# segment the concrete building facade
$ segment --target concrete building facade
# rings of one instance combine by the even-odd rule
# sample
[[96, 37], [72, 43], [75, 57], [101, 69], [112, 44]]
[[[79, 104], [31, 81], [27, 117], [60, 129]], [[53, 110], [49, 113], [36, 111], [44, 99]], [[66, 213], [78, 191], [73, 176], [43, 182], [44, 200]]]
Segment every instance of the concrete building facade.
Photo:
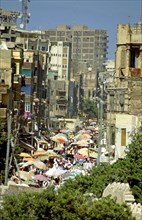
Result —
[[21, 49], [16, 47], [15, 43], [16, 35], [15, 33], [16, 25], [18, 14], [17, 12], [7, 11], [0, 10], [0, 118], [5, 119], [7, 118], [7, 113], [15, 109], [20, 109], [21, 103], [21, 96], [20, 92], [21, 80], [20, 74], [22, 62], [22, 51]]
[[[71, 57], [72, 59], [75, 63], [80, 61], [87, 62], [89, 66], [97, 70], [103, 71], [104, 69], [103, 63], [106, 61], [107, 55], [107, 45], [108, 41], [107, 36], [107, 32], [104, 30], [100, 30], [90, 29], [86, 26], [76, 26], [72, 27], [68, 26], [59, 26], [55, 29], [49, 30], [45, 30], [45, 34], [48, 36], [51, 42], [59, 41], [70, 42], [72, 46], [72, 52]], [[75, 72], [79, 72], [77, 67]]]

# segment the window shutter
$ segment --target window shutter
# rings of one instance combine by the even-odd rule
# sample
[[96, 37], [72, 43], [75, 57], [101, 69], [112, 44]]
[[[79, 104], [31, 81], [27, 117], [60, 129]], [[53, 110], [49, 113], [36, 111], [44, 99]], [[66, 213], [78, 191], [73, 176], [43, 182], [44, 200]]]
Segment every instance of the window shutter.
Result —
[[126, 146], [126, 128], [122, 128], [121, 131], [121, 146]]

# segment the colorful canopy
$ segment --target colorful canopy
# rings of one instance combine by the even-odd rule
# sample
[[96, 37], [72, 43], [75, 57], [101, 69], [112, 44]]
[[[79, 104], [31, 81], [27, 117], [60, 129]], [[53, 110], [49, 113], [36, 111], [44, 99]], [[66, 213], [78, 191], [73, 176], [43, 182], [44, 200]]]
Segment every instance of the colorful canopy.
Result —
[[29, 157], [30, 159], [31, 155], [30, 154], [23, 152], [19, 154], [20, 157], [24, 157], [28, 158]]

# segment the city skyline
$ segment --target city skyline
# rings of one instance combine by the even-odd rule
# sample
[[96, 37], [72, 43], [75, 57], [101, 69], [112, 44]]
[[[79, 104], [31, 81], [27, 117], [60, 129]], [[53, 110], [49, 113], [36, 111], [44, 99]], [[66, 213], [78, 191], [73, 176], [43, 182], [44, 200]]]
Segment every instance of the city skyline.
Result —
[[[119, 24], [125, 24], [129, 23], [133, 26], [141, 20], [141, 9], [142, 9], [141, 5], [142, 1], [140, 0], [103, 0], [97, 1], [99, 0], [89, 1], [84, 0], [78, 1], [80, 0], [74, 0], [70, 1], [68, 0], [64, 1], [60, 0], [51, 0], [53, 1], [45, 0], [32, 0], [28, 5], [28, 11], [31, 15], [30, 21], [28, 25], [28, 30], [33, 30], [54, 29], [60, 25], [68, 25], [72, 26], [79, 25], [85, 25], [92, 29], [99, 29], [106, 30], [108, 34], [108, 54], [107, 59], [115, 59], [116, 42], [117, 26]], [[4, 10], [9, 10], [21, 12], [21, 7], [22, 9], [21, 3], [17, 0], [1, 0], [0, 7]]]

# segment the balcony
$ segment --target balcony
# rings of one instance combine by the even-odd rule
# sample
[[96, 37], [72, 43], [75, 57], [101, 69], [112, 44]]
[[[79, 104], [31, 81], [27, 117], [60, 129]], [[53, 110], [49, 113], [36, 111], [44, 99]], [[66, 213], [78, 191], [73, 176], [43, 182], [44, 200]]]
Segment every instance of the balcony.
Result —
[[64, 103], [62, 104], [66, 105], [67, 101], [66, 97], [58, 96], [56, 96], [56, 99], [57, 103]]
[[141, 69], [139, 68], [131, 68], [130, 70], [131, 74], [131, 77], [141, 77]]
[[0, 84], [0, 94], [7, 94], [8, 90], [7, 92], [8, 89], [8, 86], [6, 85], [4, 85]]
[[32, 69], [32, 63], [28, 62], [24, 62], [23, 67], [23, 69]]
[[0, 108], [0, 118], [5, 119], [7, 117], [7, 113], [6, 115], [7, 111], [7, 108]]

